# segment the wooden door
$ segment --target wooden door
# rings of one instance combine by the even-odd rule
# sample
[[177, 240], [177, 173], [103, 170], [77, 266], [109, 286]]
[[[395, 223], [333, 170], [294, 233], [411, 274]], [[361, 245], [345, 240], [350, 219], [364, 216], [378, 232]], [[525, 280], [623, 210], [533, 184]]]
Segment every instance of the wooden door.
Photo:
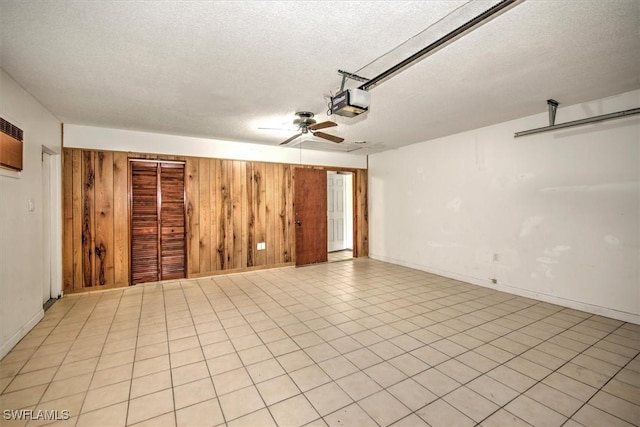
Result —
[[153, 281], [158, 280], [159, 267], [158, 258], [159, 253], [158, 212], [158, 163], [138, 162], [131, 162], [131, 256], [131, 284]]
[[184, 164], [131, 161], [131, 168], [131, 280], [131, 284], [185, 277], [185, 245]]
[[185, 183], [184, 164], [160, 164], [160, 194], [161, 198], [160, 209], [160, 279], [165, 280], [185, 277], [185, 255], [186, 251], [185, 236]]
[[296, 265], [304, 265], [323, 262], [327, 262], [327, 173], [323, 170], [303, 168], [296, 168], [294, 177], [295, 181], [294, 199], [296, 239], [295, 243], [296, 253]]

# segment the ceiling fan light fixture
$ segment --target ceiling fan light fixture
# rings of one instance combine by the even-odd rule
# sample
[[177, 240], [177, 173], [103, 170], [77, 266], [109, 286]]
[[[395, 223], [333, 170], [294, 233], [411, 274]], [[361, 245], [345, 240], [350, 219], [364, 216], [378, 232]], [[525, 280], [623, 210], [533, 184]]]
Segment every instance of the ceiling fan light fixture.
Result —
[[324, 128], [337, 126], [336, 122], [326, 121], [317, 123], [314, 118], [314, 113], [306, 111], [296, 112], [296, 117], [293, 121], [294, 126], [296, 126], [299, 133], [284, 141], [279, 145], [286, 145], [294, 140], [301, 135], [310, 133], [315, 136], [336, 143], [344, 142], [344, 139], [340, 137], [322, 132], [319, 132], [318, 129], [324, 129]]

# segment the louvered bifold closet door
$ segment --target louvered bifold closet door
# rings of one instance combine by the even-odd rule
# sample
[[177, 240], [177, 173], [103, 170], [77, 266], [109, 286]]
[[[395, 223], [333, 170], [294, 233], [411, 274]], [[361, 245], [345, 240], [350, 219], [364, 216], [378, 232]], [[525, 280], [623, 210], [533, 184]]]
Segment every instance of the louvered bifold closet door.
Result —
[[158, 163], [131, 162], [131, 284], [155, 281], [159, 279], [159, 260], [158, 181]]
[[184, 164], [166, 164], [162, 163], [160, 169], [160, 184], [161, 206], [160, 212], [161, 234], [160, 240], [161, 252], [161, 278], [165, 280], [185, 277], [185, 255], [186, 251], [185, 236], [185, 185]]

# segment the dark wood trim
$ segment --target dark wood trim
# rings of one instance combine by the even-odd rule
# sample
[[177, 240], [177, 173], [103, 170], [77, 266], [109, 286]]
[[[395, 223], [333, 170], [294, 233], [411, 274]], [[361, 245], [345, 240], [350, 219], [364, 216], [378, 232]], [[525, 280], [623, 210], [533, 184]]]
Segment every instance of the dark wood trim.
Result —
[[158, 262], [158, 267], [157, 278], [159, 281], [163, 277], [162, 270], [162, 231], [162, 202], [161, 179], [161, 174], [162, 170], [161, 166], [161, 162], [157, 161], [156, 164], [156, 210], [158, 229], [156, 242], [157, 246]]

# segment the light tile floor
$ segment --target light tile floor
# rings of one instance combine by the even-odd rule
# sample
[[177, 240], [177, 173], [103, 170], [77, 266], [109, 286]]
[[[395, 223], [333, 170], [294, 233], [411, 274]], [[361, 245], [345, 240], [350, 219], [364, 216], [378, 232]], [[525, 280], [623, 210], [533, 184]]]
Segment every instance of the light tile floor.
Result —
[[121, 290], [67, 296], [47, 311], [44, 319], [0, 362], [0, 404], [2, 425], [44, 425], [47, 420], [7, 421], [8, 410], [29, 409], [35, 418], [69, 413], [70, 419], [58, 423], [67, 426], [304, 426], [527, 426], [623, 426], [640, 425], [640, 326], [512, 295], [373, 260], [359, 259], [353, 261], [143, 285]]
[[345, 249], [347, 250], [343, 250], [331, 252], [328, 253], [328, 262], [335, 262], [340, 261], [349, 260], [353, 259], [353, 251], [351, 250]]

